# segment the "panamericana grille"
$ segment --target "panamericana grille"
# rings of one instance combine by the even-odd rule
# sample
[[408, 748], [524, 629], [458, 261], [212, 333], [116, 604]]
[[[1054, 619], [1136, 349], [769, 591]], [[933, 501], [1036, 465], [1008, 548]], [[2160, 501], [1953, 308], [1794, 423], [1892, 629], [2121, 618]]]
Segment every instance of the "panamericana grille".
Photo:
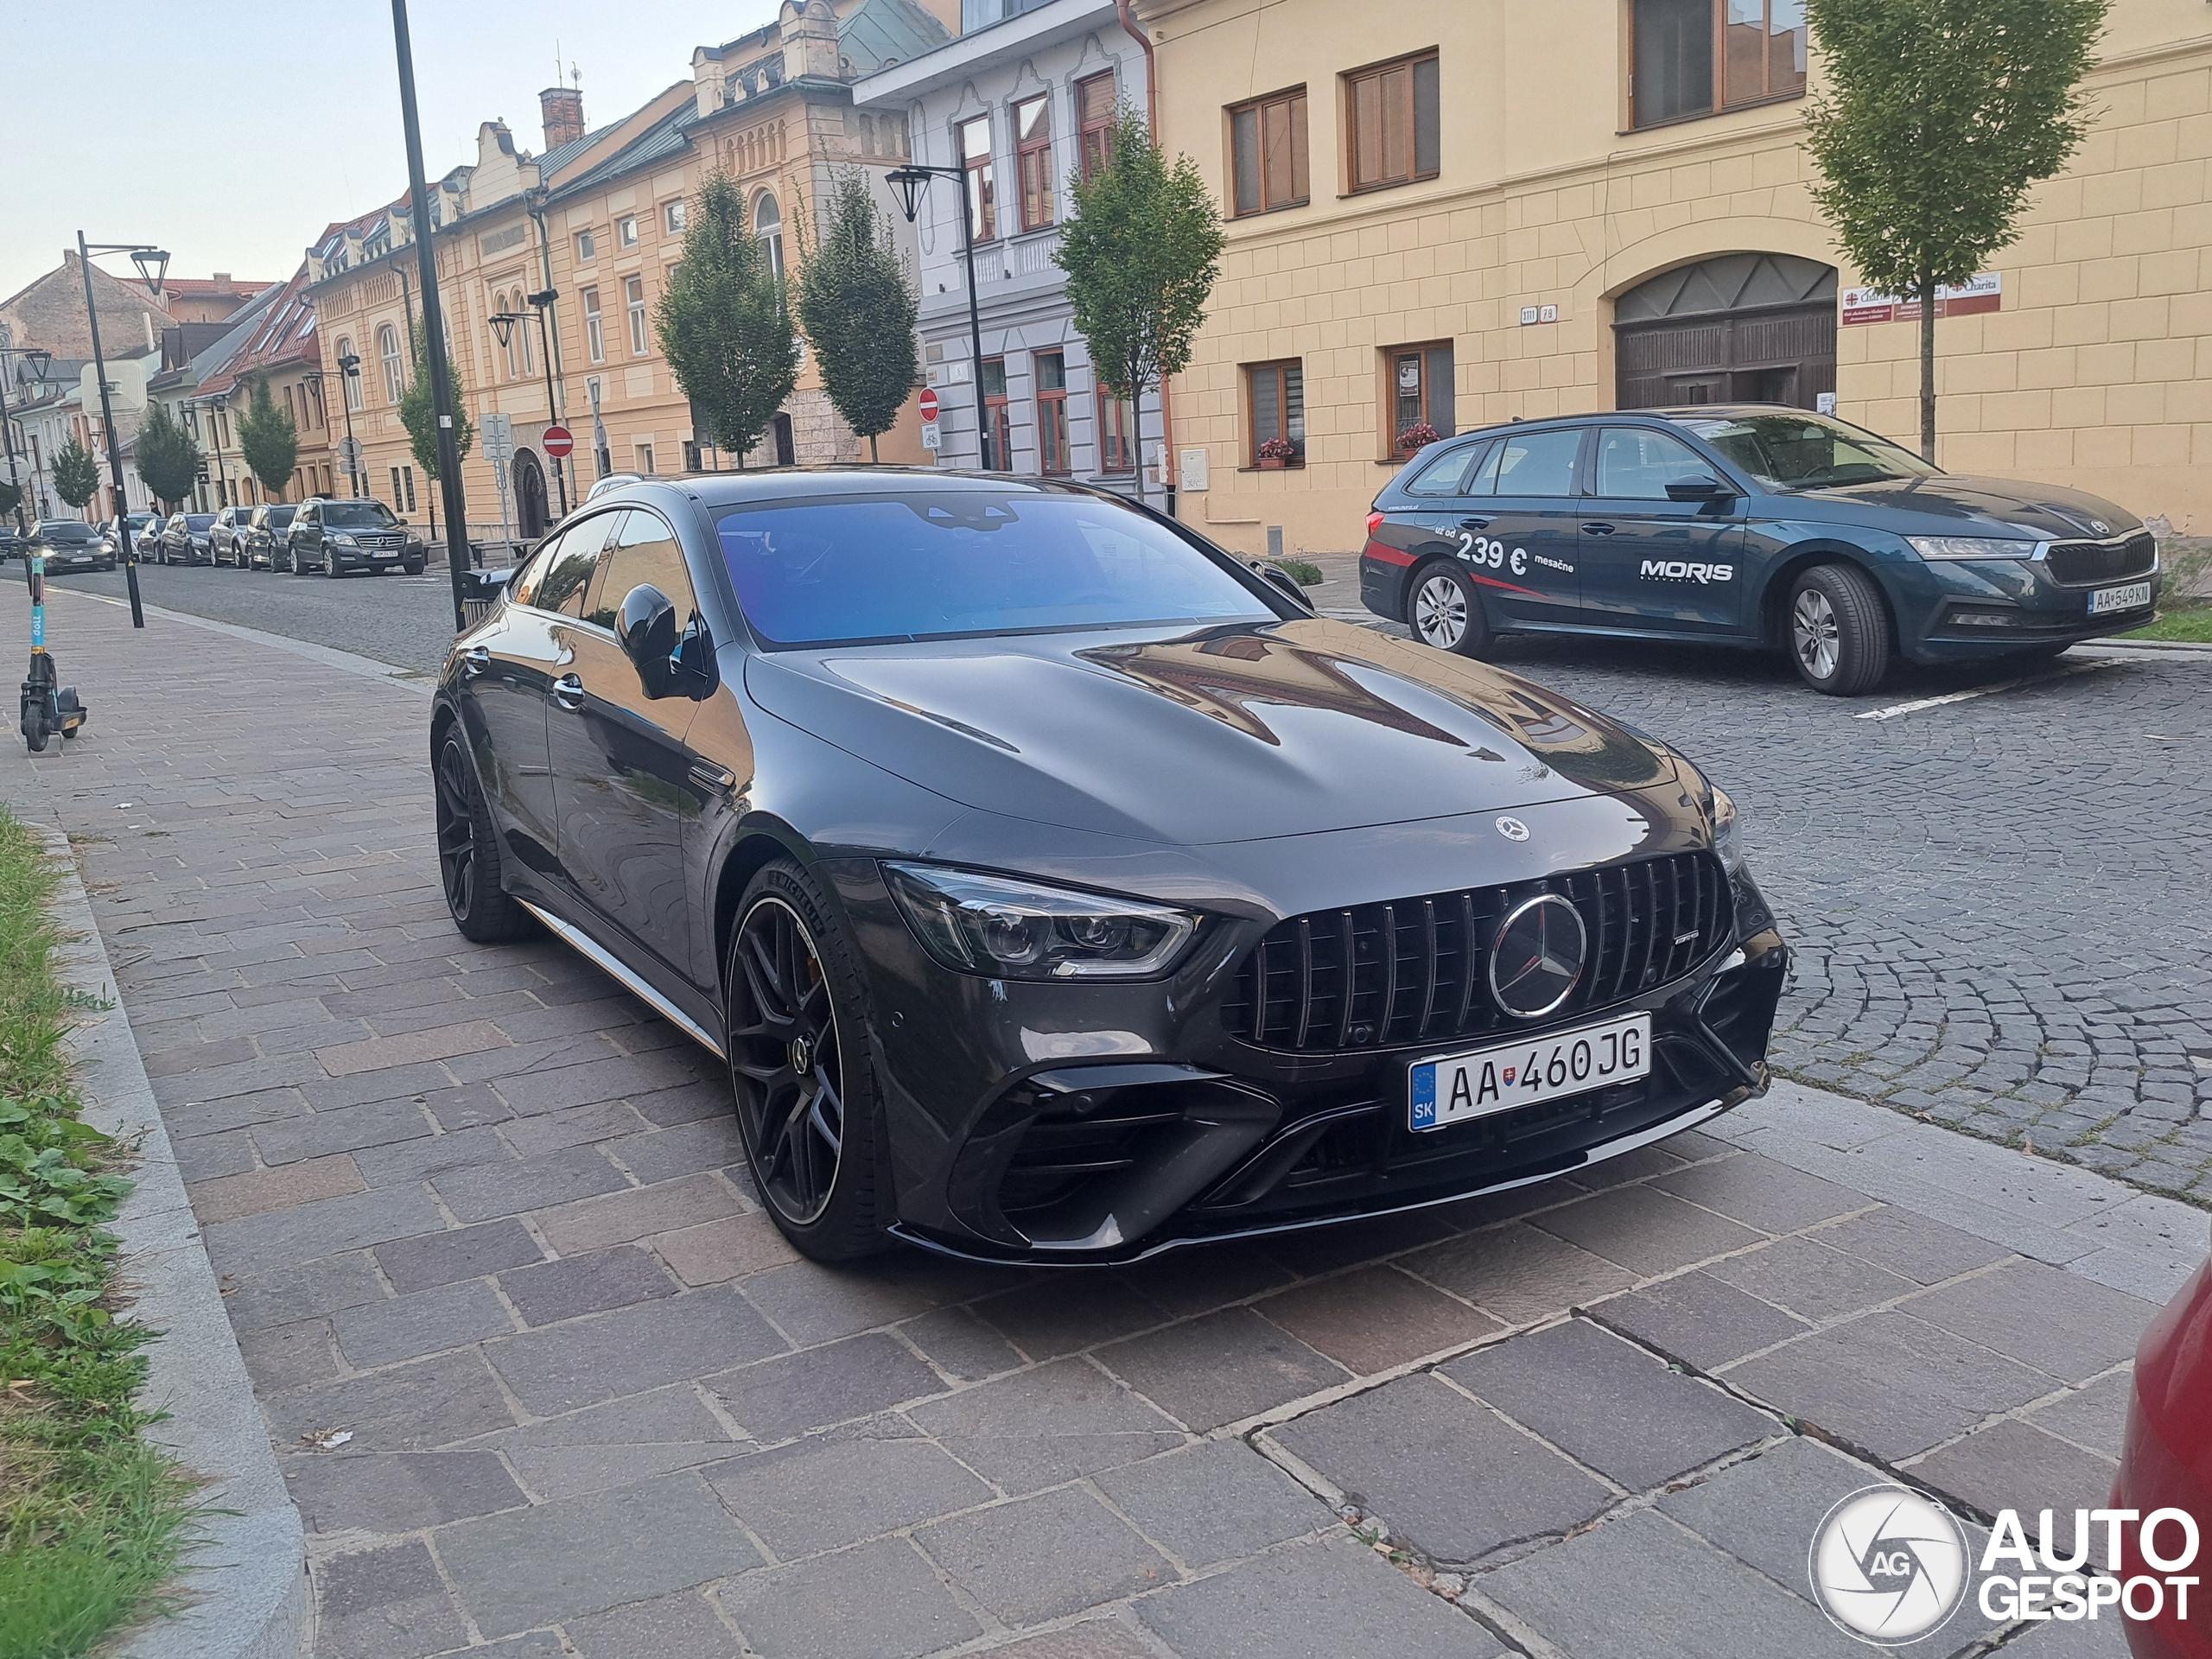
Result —
[[1521, 1024], [1498, 1009], [1486, 984], [1489, 950], [1499, 924], [1512, 907], [1542, 893], [1556, 893], [1575, 905], [1587, 930], [1590, 954], [1580, 982], [1552, 1020], [1601, 1007], [1680, 977], [1721, 947], [1733, 921], [1730, 885], [1716, 859], [1697, 851], [1527, 881], [1310, 913], [1278, 923], [1243, 962], [1222, 1016], [1230, 1033], [1262, 1046], [1303, 1052], [1359, 1051], [1516, 1029]]
[[2103, 542], [2060, 542], [2050, 544], [2044, 561], [2053, 580], [2062, 584], [2083, 585], [2119, 580], [2149, 573], [2156, 564], [2157, 549], [2154, 537], [2146, 531], [2120, 539]]

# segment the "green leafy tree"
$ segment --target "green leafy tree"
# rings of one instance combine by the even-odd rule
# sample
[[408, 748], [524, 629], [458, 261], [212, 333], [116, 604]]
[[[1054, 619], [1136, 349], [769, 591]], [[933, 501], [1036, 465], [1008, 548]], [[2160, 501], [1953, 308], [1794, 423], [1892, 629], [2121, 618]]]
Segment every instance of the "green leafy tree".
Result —
[[173, 506], [187, 499], [205, 461], [199, 442], [163, 404], [154, 403], [140, 426], [136, 446], [137, 467], [149, 492], [159, 500]]
[[246, 413], [238, 424], [240, 448], [248, 467], [266, 491], [281, 501], [298, 461], [298, 430], [293, 412], [276, 404], [265, 374], [255, 378]]
[[80, 510], [93, 499], [99, 487], [99, 466], [94, 455], [73, 434], [67, 442], [52, 454], [52, 469], [56, 492], [71, 508]]
[[664, 289], [654, 316], [657, 338], [683, 391], [711, 430], [697, 435], [741, 456], [756, 442], [797, 384], [799, 349], [785, 287], [772, 270], [766, 251], [747, 228], [743, 194], [728, 175], [716, 171], [702, 182], [684, 234], [681, 264]]
[[[438, 440], [425, 334], [417, 321], [412, 334], [413, 356], [410, 381], [403, 396], [400, 407], [401, 419], [409, 434], [411, 453], [416, 465], [433, 483], [440, 480]], [[467, 409], [465, 391], [450, 351], [447, 354], [447, 381], [457, 458], [464, 459], [473, 448], [476, 430]]]
[[864, 175], [855, 168], [836, 172], [820, 246], [807, 259], [798, 281], [798, 317], [813, 346], [825, 392], [847, 426], [869, 442], [871, 461], [877, 459], [877, 438], [892, 427], [919, 378], [915, 331], [918, 293], [894, 246], [889, 221], [874, 203]]
[[1180, 154], [1171, 165], [1139, 112], [1125, 103], [1118, 111], [1108, 142], [1108, 165], [1087, 181], [1072, 174], [1068, 182], [1075, 209], [1056, 257], [1065, 272], [1077, 327], [1087, 343], [1096, 377], [1111, 395], [1133, 402], [1186, 367], [1218, 270], [1224, 240], [1218, 208], [1192, 158]]
[[1808, 0], [1808, 16], [1827, 72], [1827, 86], [1808, 111], [1808, 147], [1822, 176], [1811, 191], [1865, 283], [1890, 293], [1916, 297], [1921, 306], [1921, 435], [1923, 455], [1933, 461], [1936, 443], [1935, 304], [1938, 287], [1967, 282], [1993, 253], [2015, 241], [2031, 186], [2057, 174], [2084, 137], [2091, 112], [2082, 85], [2107, 10], [2107, 0]]

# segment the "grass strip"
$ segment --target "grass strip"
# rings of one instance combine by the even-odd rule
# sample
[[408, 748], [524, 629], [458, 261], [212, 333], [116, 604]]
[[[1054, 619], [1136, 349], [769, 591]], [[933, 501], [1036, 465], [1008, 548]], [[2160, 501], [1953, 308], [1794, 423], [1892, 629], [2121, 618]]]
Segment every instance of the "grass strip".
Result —
[[2212, 643], [2212, 602], [2203, 601], [2173, 601], [2160, 611], [2153, 624], [2122, 637], [2129, 639], [2185, 642]]
[[143, 1349], [155, 1334], [118, 1313], [117, 1240], [105, 1230], [131, 1185], [117, 1169], [128, 1151], [83, 1122], [62, 1039], [80, 1001], [58, 982], [51, 959], [57, 939], [46, 908], [60, 875], [39, 839], [0, 811], [0, 1659], [75, 1659], [120, 1626], [172, 1605], [167, 1586], [190, 1534], [194, 1481], [140, 1434], [153, 1417], [135, 1404], [148, 1369]]

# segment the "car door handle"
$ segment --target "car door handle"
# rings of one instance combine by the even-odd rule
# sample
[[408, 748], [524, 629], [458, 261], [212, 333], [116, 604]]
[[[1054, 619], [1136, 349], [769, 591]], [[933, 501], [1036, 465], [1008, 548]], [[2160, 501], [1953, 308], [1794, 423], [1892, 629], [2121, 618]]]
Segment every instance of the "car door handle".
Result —
[[1462, 518], [1459, 522], [1460, 526], [1469, 530], [1478, 531], [1485, 529], [1491, 520], [1487, 517], [1470, 517]]
[[551, 694], [555, 702], [566, 709], [575, 711], [582, 709], [585, 699], [585, 690], [579, 677], [571, 672], [552, 682]]
[[472, 678], [487, 672], [491, 665], [491, 654], [486, 646], [478, 645], [465, 649], [461, 657], [463, 677]]
[[1614, 533], [1616, 526], [1611, 523], [1600, 522], [1585, 522], [1580, 527], [1583, 532], [1600, 536], [1606, 536]]

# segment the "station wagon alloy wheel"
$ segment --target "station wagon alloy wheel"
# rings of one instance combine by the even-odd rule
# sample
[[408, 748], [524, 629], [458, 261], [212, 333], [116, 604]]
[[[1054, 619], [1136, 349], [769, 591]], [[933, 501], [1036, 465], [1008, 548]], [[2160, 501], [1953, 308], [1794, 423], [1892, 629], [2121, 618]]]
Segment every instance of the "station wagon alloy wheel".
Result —
[[1416, 593], [1414, 618], [1415, 631], [1423, 642], [1445, 650], [1458, 650], [1468, 632], [1468, 602], [1460, 583], [1449, 574], [1440, 571], [1425, 579]]
[[1834, 610], [1826, 594], [1809, 586], [1797, 594], [1793, 610], [1792, 630], [1794, 647], [1803, 671], [1817, 683], [1829, 680], [1835, 675], [1840, 652], [1840, 629]]
[[763, 1195], [789, 1223], [804, 1227], [821, 1217], [832, 1196], [846, 1134], [842, 1056], [831, 991], [820, 952], [803, 918], [780, 897], [764, 893], [749, 907], [738, 930], [731, 991], [730, 1056], [741, 1113]]

